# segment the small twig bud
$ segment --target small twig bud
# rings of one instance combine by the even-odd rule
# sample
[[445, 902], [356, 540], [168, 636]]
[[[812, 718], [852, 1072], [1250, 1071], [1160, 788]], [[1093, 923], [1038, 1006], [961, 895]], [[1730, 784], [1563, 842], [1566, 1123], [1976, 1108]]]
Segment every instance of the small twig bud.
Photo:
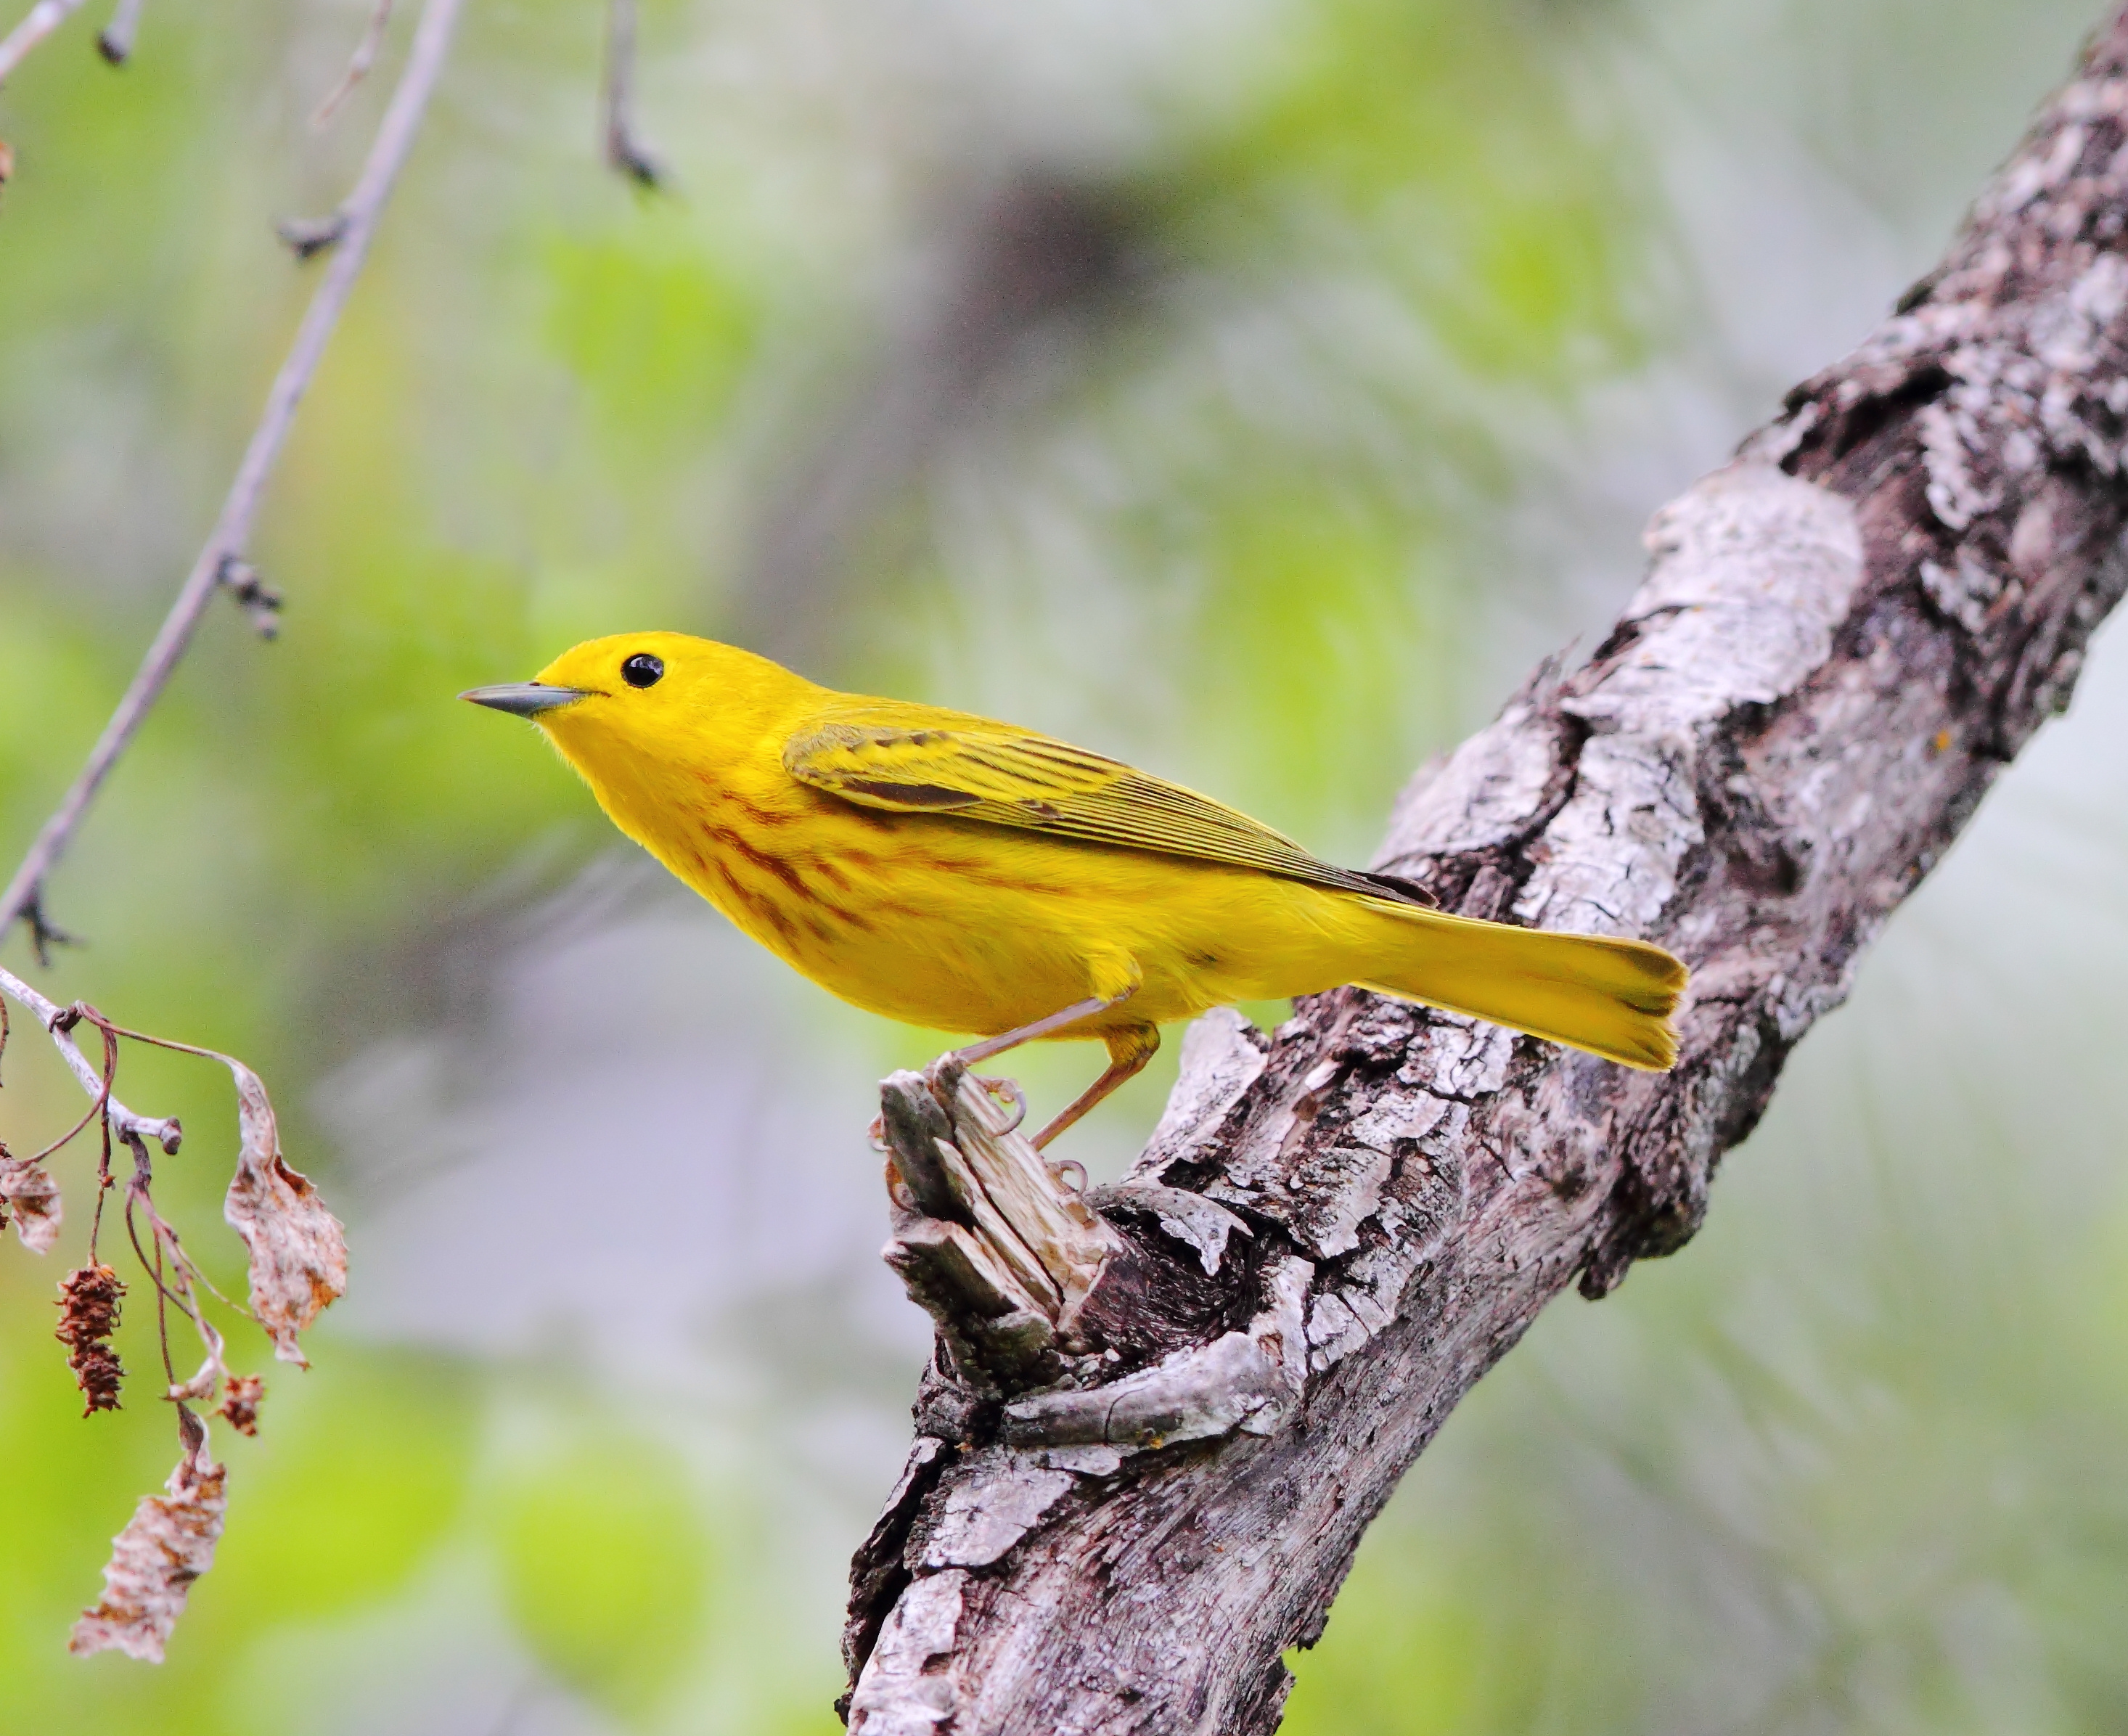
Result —
[[625, 127], [617, 127], [608, 135], [607, 154], [609, 165], [639, 186], [649, 190], [658, 190], [664, 186], [664, 171], [662, 163], [648, 151]]
[[322, 219], [285, 218], [276, 224], [277, 233], [300, 261], [306, 261], [337, 244], [347, 230], [349, 220], [344, 212], [336, 212]]
[[248, 613], [254, 629], [262, 638], [272, 639], [278, 634], [278, 614], [285, 601], [280, 591], [266, 584], [254, 567], [234, 554], [223, 557], [218, 572], [219, 581]]
[[50, 948], [55, 945], [74, 946], [81, 944], [78, 937], [51, 923], [44, 907], [42, 885], [36, 887], [19, 913], [28, 930], [33, 950], [41, 968], [50, 967]]

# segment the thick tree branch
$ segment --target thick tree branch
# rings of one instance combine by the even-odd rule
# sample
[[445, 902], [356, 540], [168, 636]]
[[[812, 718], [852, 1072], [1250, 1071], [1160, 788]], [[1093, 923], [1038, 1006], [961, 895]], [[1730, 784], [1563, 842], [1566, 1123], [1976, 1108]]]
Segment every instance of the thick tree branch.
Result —
[[[1451, 908], [1541, 926], [1645, 934], [1694, 966], [1677, 1070], [1652, 1076], [1350, 989], [1313, 998], [1272, 1039], [1218, 1013], [1193, 1027], [1170, 1110], [1127, 1182], [1095, 1199], [1121, 1241], [1072, 1317], [1018, 1326], [925, 1253], [924, 1299], [944, 1325], [907, 1473], [853, 1567], [851, 1726], [871, 1734], [1268, 1732], [1290, 1686], [1280, 1655], [1316, 1638], [1362, 1532], [1453, 1405], [1570, 1281], [1600, 1297], [1640, 1258], [1676, 1250], [1700, 1223], [1715, 1163], [1757, 1122], [1790, 1047], [1846, 993], [1862, 950], [1959, 832], [2004, 764], [2069, 697], [2090, 633], [2128, 585], [2128, 13], [2114, 19], [1982, 199], [1945, 261], [1858, 352], [1791, 393], [1784, 415], [1653, 520], [1651, 572], [1610, 636], [1579, 669], [1546, 668], [1492, 725], [1419, 775], [1399, 800], [1379, 866], [1427, 880]], [[943, 1249], [905, 1189], [896, 1246]], [[934, 1088], [948, 1147], [969, 1136], [956, 1094]]]
[[330, 244], [335, 249], [274, 382], [214, 527], [124, 695], [78, 777], [34, 841], [0, 899], [0, 936], [18, 918], [27, 919], [40, 952], [53, 933], [43, 914], [45, 885], [95, 797], [164, 690], [217, 591], [227, 585], [241, 594], [247, 579], [260, 594], [244, 560], [264, 487], [363, 264], [378, 219], [407, 156], [446, 55], [462, 0], [428, 0], [403, 74], [354, 190], [324, 230], [307, 230], [297, 249], [305, 254]]

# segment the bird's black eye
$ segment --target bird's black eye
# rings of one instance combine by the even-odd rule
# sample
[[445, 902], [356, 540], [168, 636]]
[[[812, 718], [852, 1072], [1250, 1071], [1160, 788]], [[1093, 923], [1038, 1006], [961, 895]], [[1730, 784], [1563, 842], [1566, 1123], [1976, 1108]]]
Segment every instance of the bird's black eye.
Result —
[[630, 686], [639, 689], [647, 688], [654, 684], [663, 676], [665, 668], [663, 660], [653, 654], [638, 653], [627, 658], [621, 666], [621, 676]]

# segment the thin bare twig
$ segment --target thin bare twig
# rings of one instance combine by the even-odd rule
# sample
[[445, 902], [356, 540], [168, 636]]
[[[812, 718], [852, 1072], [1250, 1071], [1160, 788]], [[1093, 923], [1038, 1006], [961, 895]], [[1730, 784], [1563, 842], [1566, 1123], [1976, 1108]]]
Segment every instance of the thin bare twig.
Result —
[[635, 60], [635, 0], [608, 0], [608, 24], [605, 100], [605, 150], [608, 164], [644, 187], [656, 188], [663, 183], [663, 168], [636, 135], [634, 121], [634, 79]]
[[[166, 1396], [176, 1400], [211, 1398], [214, 1393], [204, 1378], [211, 1370], [216, 1378], [229, 1378], [225, 1340], [206, 1314], [192, 1287], [194, 1277], [205, 1277], [183, 1245], [175, 1228], [162, 1217], [152, 1198], [152, 1173], [145, 1148], [136, 1141], [128, 1141], [135, 1158], [135, 1174], [128, 1183], [125, 1207], [125, 1222], [137, 1258], [159, 1294], [159, 1316], [165, 1305], [175, 1307], [193, 1326], [207, 1354], [208, 1363], [183, 1390], [177, 1390], [174, 1367], [168, 1344], [166, 1316], [163, 1321], [163, 1358], [173, 1389]], [[152, 1264], [140, 1244], [134, 1215], [136, 1205], [148, 1217], [154, 1252]], [[166, 1250], [170, 1259], [169, 1279], [165, 1279], [164, 1258]], [[249, 1318], [249, 1310], [237, 1310]]]
[[27, 55], [81, 4], [83, 0], [38, 0], [18, 25], [0, 42], [0, 83], [11, 75]]
[[[160, 1355], [169, 1387], [177, 1384], [169, 1341], [167, 1316], [169, 1305], [173, 1298], [163, 1277], [163, 1242], [153, 1228], [154, 1214], [147, 1183], [139, 1173], [127, 1185], [123, 1220], [137, 1260], [150, 1278], [157, 1293], [157, 1323]], [[148, 1201], [154, 1255], [152, 1264], [140, 1242], [135, 1217], [135, 1202]], [[132, 1143], [137, 1164], [145, 1171], [146, 1164], [145, 1146]]]
[[125, 64], [131, 56], [142, 10], [143, 0], [119, 0], [111, 21], [97, 39], [97, 50], [107, 62], [115, 66]]
[[[123, 1039], [228, 1065], [230, 1057], [215, 1051], [117, 1026], [86, 1003], [77, 1002], [69, 1011], [98, 1030], [104, 1038], [105, 1058], [104, 1089], [102, 1098], [72, 1131], [30, 1160], [38, 1163], [78, 1135], [107, 1103], [116, 1070], [118, 1041]], [[159, 1234], [165, 1237], [178, 1264], [230, 1310], [256, 1322], [257, 1315], [249, 1306], [237, 1303], [224, 1294], [183, 1247], [174, 1228], [154, 1214], [151, 1198], [149, 1204]], [[130, 1134], [122, 1136], [136, 1153], [136, 1176], [146, 1178], [151, 1174], [146, 1154], [137, 1139]], [[107, 1169], [109, 1152], [107, 1149], [104, 1163]]]
[[[111, 1096], [117, 1060], [117, 1038], [108, 1027], [98, 1025], [103, 1038], [104, 1061], [101, 1089], [79, 1120], [69, 1131], [26, 1160], [31, 1164], [41, 1164], [64, 1149], [105, 1114]], [[0, 997], [0, 1008], [4, 1008], [4, 997]]]
[[313, 129], [322, 129], [373, 68], [391, 18], [394, 0], [377, 0], [340, 83], [329, 93], [311, 116], [310, 123]]
[[462, 0], [428, 0], [403, 74], [354, 190], [331, 220], [331, 235], [297, 249], [303, 255], [330, 245], [337, 249], [298, 328], [212, 530], [136, 673], [76, 781], [39, 833], [0, 900], [0, 933], [20, 917], [28, 918], [36, 940], [52, 934], [42, 913], [44, 885], [100, 788], [167, 684], [216, 593], [249, 572], [243, 564], [262, 491], [363, 263], [381, 212], [411, 148], [446, 55]]
[[107, 1102], [110, 1124], [121, 1138], [130, 1135], [156, 1141], [167, 1154], [175, 1154], [182, 1140], [182, 1129], [175, 1117], [158, 1118], [142, 1116], [130, 1109], [114, 1096], [107, 1096], [108, 1088], [99, 1070], [90, 1062], [69, 1036], [71, 1008], [62, 1008], [4, 968], [0, 968], [0, 992], [33, 1013], [45, 1027], [69, 1070], [92, 1098]]
[[259, 637], [270, 640], [278, 637], [280, 610], [285, 600], [280, 592], [267, 584], [249, 562], [231, 559], [226, 564], [221, 577], [233, 600], [245, 609]]

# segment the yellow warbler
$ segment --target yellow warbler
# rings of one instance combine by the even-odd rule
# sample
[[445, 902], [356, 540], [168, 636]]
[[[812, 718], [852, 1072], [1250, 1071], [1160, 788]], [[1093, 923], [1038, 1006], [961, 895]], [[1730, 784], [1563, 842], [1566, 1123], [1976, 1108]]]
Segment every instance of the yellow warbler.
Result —
[[1409, 884], [1322, 863], [1284, 836], [1197, 793], [1019, 727], [919, 704], [840, 694], [734, 647], [674, 633], [645, 633], [593, 639], [564, 652], [530, 683], [473, 689], [463, 699], [534, 719], [619, 827], [748, 933], [815, 981], [860, 1007], [922, 1027], [984, 1036], [960, 1055], [971, 1063], [1033, 1037], [1100, 1037], [1111, 1058], [1101, 1078], [1037, 1137], [1043, 1144], [1143, 1066], [1158, 1046], [1158, 1026], [1233, 1001], [1300, 995], [1348, 984], [1487, 1019], [1639, 1068], [1667, 1069], [1676, 1046], [1668, 1021], [1687, 975], [1673, 956], [1641, 941], [1530, 930], [1442, 913]]

